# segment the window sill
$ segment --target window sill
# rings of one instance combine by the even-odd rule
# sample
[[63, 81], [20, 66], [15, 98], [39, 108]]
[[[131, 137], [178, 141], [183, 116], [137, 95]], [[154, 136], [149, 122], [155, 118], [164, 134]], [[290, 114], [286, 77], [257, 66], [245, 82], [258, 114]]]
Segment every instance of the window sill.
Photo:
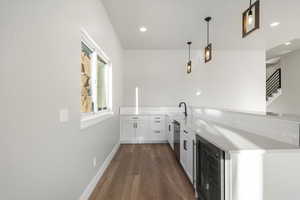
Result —
[[109, 112], [100, 113], [88, 115], [86, 116], [82, 116], [81, 118], [81, 122], [80, 129], [82, 130], [97, 124], [114, 116], [113, 112], [109, 111]]

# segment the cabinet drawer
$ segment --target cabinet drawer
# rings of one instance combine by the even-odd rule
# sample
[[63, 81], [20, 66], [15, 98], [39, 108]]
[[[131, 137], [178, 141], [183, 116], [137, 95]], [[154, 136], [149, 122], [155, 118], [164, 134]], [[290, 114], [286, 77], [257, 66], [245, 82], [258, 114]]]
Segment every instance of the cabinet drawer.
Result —
[[162, 134], [162, 131], [160, 130], [153, 130], [153, 133], [156, 134]]
[[148, 117], [146, 116], [132, 115], [134, 116], [124, 116], [123, 115], [122, 120], [133, 121], [139, 121], [148, 120]]
[[164, 120], [154, 120], [150, 122], [151, 129], [154, 130], [165, 130], [165, 127], [166, 125]]
[[150, 120], [152, 121], [159, 120], [165, 120], [165, 116], [161, 115], [153, 115], [155, 116], [150, 116]]
[[166, 136], [164, 132], [165, 131], [159, 130], [152, 130], [151, 132], [151, 136], [152, 140], [161, 140], [159, 141], [163, 140], [167, 140]]

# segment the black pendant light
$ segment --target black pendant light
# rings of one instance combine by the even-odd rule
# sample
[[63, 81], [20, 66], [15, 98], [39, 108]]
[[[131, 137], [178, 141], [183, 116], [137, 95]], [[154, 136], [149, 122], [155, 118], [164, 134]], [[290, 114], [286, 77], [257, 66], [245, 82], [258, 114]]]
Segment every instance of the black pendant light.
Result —
[[204, 54], [204, 58], [206, 64], [208, 62], [211, 61], [212, 57], [212, 45], [209, 41], [209, 22], [210, 22], [212, 18], [210, 17], [206, 17], [205, 20], [207, 23], [207, 46], [205, 47]]
[[242, 36], [245, 37], [254, 31], [260, 28], [260, 1], [258, 0], [256, 0], [253, 4], [252, 0], [250, 0], [250, 4], [248, 8], [244, 11], [242, 16], [243, 24], [243, 29]]
[[188, 41], [187, 44], [188, 44], [189, 52], [189, 57], [187, 65], [187, 73], [190, 74], [192, 70], [192, 63], [190, 55], [190, 51], [192, 42], [190, 41]]

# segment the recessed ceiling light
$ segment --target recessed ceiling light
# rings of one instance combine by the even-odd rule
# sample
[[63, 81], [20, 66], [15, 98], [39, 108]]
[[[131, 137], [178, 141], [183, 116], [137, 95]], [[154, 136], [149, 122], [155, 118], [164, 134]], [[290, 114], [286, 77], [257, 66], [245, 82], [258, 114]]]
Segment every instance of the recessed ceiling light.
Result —
[[147, 30], [147, 28], [143, 26], [144, 27], [141, 27], [139, 28], [140, 32], [146, 32]]
[[280, 22], [274, 22], [269, 25], [272, 27], [276, 27], [280, 25]]
[[285, 45], [287, 46], [291, 45], [291, 42], [286, 42]]

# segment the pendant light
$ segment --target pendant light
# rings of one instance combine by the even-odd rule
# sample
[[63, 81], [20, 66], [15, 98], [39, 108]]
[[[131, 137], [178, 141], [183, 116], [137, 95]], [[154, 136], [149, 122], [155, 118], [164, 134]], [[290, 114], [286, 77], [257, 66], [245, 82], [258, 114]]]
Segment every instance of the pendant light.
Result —
[[209, 22], [210, 22], [212, 18], [210, 17], [206, 17], [205, 20], [207, 23], [207, 46], [205, 47], [204, 54], [204, 58], [206, 64], [208, 62], [211, 61], [212, 57], [212, 45], [209, 41]]
[[190, 74], [192, 70], [192, 63], [190, 55], [190, 51], [192, 42], [190, 41], [188, 41], [187, 44], [188, 44], [189, 52], [189, 59], [187, 65], [187, 74]]
[[250, 0], [250, 4], [249, 9], [247, 20], [248, 25], [252, 25], [254, 21], [253, 12], [251, 7], [252, 5], [252, 0]]
[[257, 0], [253, 3], [252, 4], [252, 0], [250, 0], [250, 4], [248, 8], [244, 11], [242, 16], [243, 24], [243, 37], [245, 37], [254, 31], [258, 29], [259, 29], [260, 23], [260, 2], [261, 1]]

